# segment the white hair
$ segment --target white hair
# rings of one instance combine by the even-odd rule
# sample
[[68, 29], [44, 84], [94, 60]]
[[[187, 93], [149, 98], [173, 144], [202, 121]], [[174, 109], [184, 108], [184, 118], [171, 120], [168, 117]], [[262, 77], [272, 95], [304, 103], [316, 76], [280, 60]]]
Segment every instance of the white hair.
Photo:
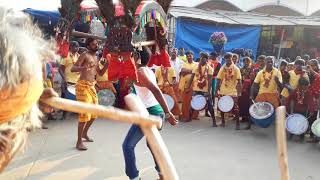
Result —
[[[31, 19], [24, 13], [6, 9], [6, 8], [0, 6], [0, 91], [4, 88], [13, 88], [23, 82], [32, 78], [37, 78], [42, 81], [42, 70], [43, 60], [49, 57], [53, 57], [54, 53], [53, 48], [55, 44], [44, 40], [40, 29], [32, 23]], [[11, 159], [20, 147], [24, 146], [27, 135], [27, 130], [34, 129], [32, 128], [40, 127], [41, 123], [40, 118], [41, 113], [35, 102], [27, 113], [18, 116], [8, 122], [0, 124], [0, 149], [0, 167], [0, 172]]]

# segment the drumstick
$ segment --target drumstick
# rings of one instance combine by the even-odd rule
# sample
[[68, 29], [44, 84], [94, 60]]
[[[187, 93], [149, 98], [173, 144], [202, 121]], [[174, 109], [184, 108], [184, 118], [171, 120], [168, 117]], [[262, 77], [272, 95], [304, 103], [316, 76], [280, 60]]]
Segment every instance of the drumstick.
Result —
[[[141, 127], [142, 130], [147, 139], [148, 142], [156, 159], [156, 160], [160, 167], [161, 172], [164, 177], [165, 180], [178, 180], [179, 178], [167, 148], [158, 130], [155, 126], [150, 127]], [[129, 109], [135, 112], [139, 112], [139, 114], [148, 116], [147, 115], [149, 114], [142, 102], [137, 96], [133, 95], [127, 95], [125, 98], [126, 105], [127, 105]]]
[[155, 126], [159, 128], [163, 125], [162, 124], [161, 120], [157, 117], [153, 116], [148, 116], [137, 113], [127, 111], [119, 109], [112, 107], [108, 107], [100, 105], [91, 104], [65, 99], [63, 98], [54, 97], [43, 100], [41, 100], [42, 102], [51, 106], [55, 108], [77, 113], [88, 113], [97, 115], [99, 117], [107, 119], [135, 124], [142, 126], [148, 126], [157, 125]]
[[276, 109], [276, 135], [278, 151], [278, 157], [280, 168], [281, 180], [288, 180], [290, 179], [289, 174], [288, 164], [287, 149], [286, 133], [285, 124], [286, 114], [286, 110], [285, 106], [281, 106]]

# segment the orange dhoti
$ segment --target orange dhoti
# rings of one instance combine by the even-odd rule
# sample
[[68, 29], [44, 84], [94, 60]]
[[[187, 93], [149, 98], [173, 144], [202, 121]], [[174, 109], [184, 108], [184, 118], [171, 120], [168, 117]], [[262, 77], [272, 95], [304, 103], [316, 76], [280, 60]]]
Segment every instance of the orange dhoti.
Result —
[[[76, 85], [76, 95], [77, 101], [79, 101], [94, 104], [98, 104], [98, 99], [95, 87], [95, 82], [91, 82], [83, 80], [79, 80]], [[97, 118], [97, 116], [93, 114], [89, 114], [88, 113], [84, 114], [79, 114], [79, 122], [87, 122], [91, 120], [93, 120]]]
[[178, 85], [177, 85], [173, 87], [175, 93], [178, 103], [181, 103], [182, 101], [181, 92]]
[[162, 92], [162, 93], [170, 95], [173, 98], [174, 102], [174, 106], [172, 110], [171, 111], [173, 115], [179, 116], [181, 115], [181, 111], [179, 107], [178, 101], [175, 94], [174, 90], [172, 86], [161, 86], [160, 88]]
[[275, 108], [279, 107], [280, 103], [279, 95], [276, 93], [264, 93], [257, 95], [257, 96], [255, 100], [255, 101], [260, 102], [267, 102], [271, 103], [274, 107]]
[[[183, 121], [187, 121], [191, 120], [190, 116], [191, 106], [191, 101], [193, 92], [191, 87], [190, 89], [185, 89], [185, 90], [181, 92], [182, 104], [182, 111], [181, 120]], [[193, 119], [198, 117], [199, 112], [197, 111], [193, 111], [192, 116]]]

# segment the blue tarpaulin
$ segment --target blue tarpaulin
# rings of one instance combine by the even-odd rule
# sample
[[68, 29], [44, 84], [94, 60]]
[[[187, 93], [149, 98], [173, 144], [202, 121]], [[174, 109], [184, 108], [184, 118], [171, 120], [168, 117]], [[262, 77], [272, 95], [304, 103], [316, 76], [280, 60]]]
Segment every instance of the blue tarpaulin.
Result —
[[55, 26], [58, 22], [60, 17], [60, 13], [57, 11], [48, 11], [38, 10], [27, 8], [29, 9], [24, 9], [23, 12], [30, 14], [35, 22], [36, 22], [41, 26]]
[[209, 42], [209, 39], [212, 33], [217, 31], [222, 32], [226, 34], [228, 40], [225, 46], [224, 51], [226, 52], [230, 51], [235, 48], [252, 49], [254, 57], [256, 57], [257, 50], [259, 42], [261, 27], [257, 26], [251, 27], [253, 26], [247, 27], [249, 26], [239, 27], [225, 27], [198, 23], [178, 18], [176, 22], [176, 30], [175, 47], [178, 48], [182, 47], [186, 50], [190, 50], [195, 53], [195, 57], [199, 57], [199, 52], [203, 51], [208, 52], [212, 52], [213, 50], [212, 46]]

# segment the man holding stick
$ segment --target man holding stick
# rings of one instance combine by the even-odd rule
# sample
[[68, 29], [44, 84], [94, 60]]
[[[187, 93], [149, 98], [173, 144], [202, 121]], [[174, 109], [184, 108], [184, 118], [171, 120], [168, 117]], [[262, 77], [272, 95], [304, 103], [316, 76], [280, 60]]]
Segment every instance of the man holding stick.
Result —
[[[107, 64], [100, 70], [99, 65], [96, 55], [96, 51], [98, 50], [98, 41], [92, 38], [88, 38], [86, 41], [86, 45], [89, 51], [81, 55], [78, 60], [73, 66], [71, 70], [73, 72], [80, 72], [80, 78], [76, 85], [76, 96], [77, 100], [88, 103], [96, 104], [98, 103], [97, 94], [95, 88], [95, 77], [98, 73], [101, 76], [106, 72], [107, 68]], [[93, 122], [97, 117], [93, 115], [89, 114], [79, 114], [78, 133], [78, 139], [75, 147], [79, 150], [87, 150], [82, 141], [82, 138], [89, 142], [93, 142], [93, 140], [89, 138], [87, 133], [89, 129]]]
[[[160, 90], [157, 84], [156, 78], [154, 73], [146, 66], [148, 63], [150, 57], [150, 53], [146, 47], [140, 54], [141, 63], [136, 62], [138, 69], [138, 77], [139, 81], [134, 84], [133, 91], [140, 98], [150, 114], [152, 115], [161, 117], [162, 120], [167, 119], [171, 125], [175, 126], [178, 122], [170, 111]], [[125, 169], [127, 176], [131, 179], [139, 179], [139, 171], [137, 170], [136, 163], [135, 154], [134, 150], [136, 145], [144, 136], [144, 135], [141, 129], [138, 125], [132, 125], [124, 141], [122, 146], [125, 162]], [[161, 180], [162, 176], [159, 167], [155, 160], [156, 168]], [[148, 143], [147, 144], [150, 150], [150, 147]], [[152, 155], [154, 156], [152, 152], [151, 150]]]

